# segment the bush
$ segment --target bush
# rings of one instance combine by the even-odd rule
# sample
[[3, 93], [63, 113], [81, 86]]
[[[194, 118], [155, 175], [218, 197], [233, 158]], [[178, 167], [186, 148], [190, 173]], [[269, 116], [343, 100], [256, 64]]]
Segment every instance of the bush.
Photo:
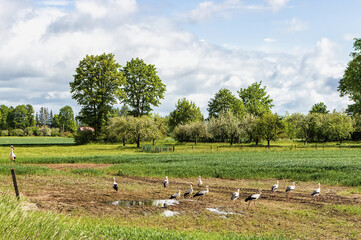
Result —
[[75, 137], [74, 136], [73, 133], [66, 131], [64, 133], [64, 137], [71, 138]]
[[0, 132], [0, 136], [9, 136], [9, 131], [7, 130], [1, 130]]
[[40, 127], [39, 132], [39, 136], [51, 136], [51, 130], [48, 126], [44, 125], [45, 126]]
[[92, 142], [94, 138], [94, 134], [93, 131], [89, 130], [81, 130], [83, 131], [78, 131], [77, 136], [76, 134], [74, 138], [77, 145], [83, 145]]
[[21, 129], [14, 129], [10, 131], [10, 136], [24, 136], [24, 131]]
[[35, 127], [28, 127], [25, 131], [25, 135], [30, 136], [39, 136], [39, 128], [34, 126]]
[[52, 128], [51, 131], [51, 136], [60, 136], [60, 129], [58, 128]]

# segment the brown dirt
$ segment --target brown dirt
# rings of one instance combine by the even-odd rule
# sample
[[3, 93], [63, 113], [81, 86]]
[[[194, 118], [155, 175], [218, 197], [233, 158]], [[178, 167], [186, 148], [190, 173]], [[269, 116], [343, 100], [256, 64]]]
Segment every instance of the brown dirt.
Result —
[[[315, 198], [311, 196], [312, 189], [317, 188], [317, 184], [311, 183], [297, 183], [295, 191], [291, 194], [289, 200], [284, 190], [291, 182], [281, 181], [279, 191], [273, 193], [269, 190], [274, 183], [274, 180], [251, 180], [203, 178], [204, 186], [201, 188], [194, 186], [194, 192], [205, 188], [205, 184], [210, 186], [210, 194], [192, 202], [181, 197], [179, 205], [166, 207], [168, 210], [177, 211], [181, 215], [169, 218], [159, 216], [166, 209], [154, 206], [137, 206], [123, 207], [109, 204], [114, 201], [124, 200], [168, 199], [180, 186], [183, 194], [188, 188], [191, 180], [196, 185], [197, 178], [170, 178], [170, 186], [165, 190], [162, 185], [163, 179], [158, 178], [129, 176], [116, 177], [119, 187], [118, 193], [112, 188], [113, 176], [86, 176], [70, 174], [64, 175], [40, 176], [18, 176], [19, 188], [23, 197], [35, 204], [40, 211], [54, 211], [76, 216], [85, 215], [100, 218], [110, 218], [119, 224], [134, 226], [163, 227], [182, 230], [222, 231], [227, 231], [251, 234], [263, 233], [272, 234], [277, 234], [281, 233], [286, 236], [311, 239], [326, 238], [330, 239], [355, 238], [361, 237], [359, 230], [361, 226], [361, 215], [354, 215], [341, 211], [337, 211], [331, 207], [336, 205], [361, 206], [361, 194], [345, 195], [339, 195], [340, 192], [347, 192], [349, 188], [340, 186], [321, 186], [321, 195]], [[62, 171], [68, 171], [72, 169], [83, 168], [105, 167], [110, 166], [105, 164], [49, 164], [44, 166]], [[250, 209], [244, 199], [254, 193], [258, 193], [258, 189], [264, 189], [256, 207], [252, 203]], [[11, 193], [11, 176], [0, 177], [0, 189]], [[224, 216], [209, 212], [205, 208], [218, 208], [238, 214]], [[231, 195], [240, 187], [240, 198], [235, 201], [230, 200]], [[341, 228], [337, 227], [339, 221], [346, 227]], [[311, 234], [316, 228], [318, 232], [316, 237]]]

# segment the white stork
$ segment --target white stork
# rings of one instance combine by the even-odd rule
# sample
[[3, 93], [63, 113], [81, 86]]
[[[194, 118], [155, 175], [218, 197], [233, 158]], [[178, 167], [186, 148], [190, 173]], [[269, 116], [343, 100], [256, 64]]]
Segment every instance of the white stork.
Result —
[[198, 181], [198, 185], [200, 188], [203, 184], [202, 179], [201, 181], [201, 177], [200, 175]]
[[193, 184], [194, 183], [190, 182], [190, 187], [184, 194], [184, 198], [185, 198], [192, 195], [193, 191]]
[[169, 184], [168, 176], [166, 176], [166, 178], [163, 183], [164, 188], [167, 188]]
[[245, 201], [246, 202], [250, 201], [249, 202], [247, 209], [248, 209], [252, 201], [254, 201], [254, 205], [256, 206], [256, 202], [259, 198], [262, 192], [262, 189], [261, 191], [260, 189], [258, 194], [253, 194], [246, 198]]
[[113, 187], [117, 192], [118, 190], [118, 185], [115, 179], [115, 177], [113, 177]]
[[289, 198], [289, 194], [293, 191], [294, 191], [296, 183], [295, 185], [295, 182], [293, 182], [293, 184], [287, 187], [285, 191], [288, 195], [288, 201], [290, 197]]
[[178, 192], [172, 195], [171, 195], [170, 199], [174, 199], [172, 198], [178, 199], [180, 197], [181, 193], [181, 189], [182, 188], [178, 187]]
[[315, 188], [311, 195], [315, 197], [319, 195], [320, 195], [321, 187], [320, 188], [320, 183], [318, 183], [318, 187], [319, 186], [316, 190]]
[[273, 185], [271, 190], [272, 192], [276, 192], [279, 186], [279, 181], [277, 181], [277, 183]]
[[14, 149], [14, 148], [12, 145], [10, 146], [11, 150], [9, 154], [9, 157], [11, 161], [11, 167], [14, 168], [14, 162], [16, 161], [16, 157], [13, 151]]
[[205, 195], [209, 193], [209, 188], [210, 187], [206, 186], [206, 190], [202, 190], [196, 193], [193, 197], [195, 197], [199, 196], [200, 197]]
[[231, 200], [235, 200], [239, 198], [240, 190], [241, 189], [237, 189], [237, 192], [234, 192], [232, 195]]

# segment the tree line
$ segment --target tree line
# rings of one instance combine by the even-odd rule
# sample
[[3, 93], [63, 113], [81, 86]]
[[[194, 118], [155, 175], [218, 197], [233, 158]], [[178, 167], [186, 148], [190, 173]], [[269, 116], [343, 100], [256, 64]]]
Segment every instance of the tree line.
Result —
[[78, 124], [75, 120], [73, 109], [69, 106], [62, 107], [59, 111], [59, 114], [53, 114], [52, 110], [49, 111], [47, 107], [41, 107], [38, 112], [35, 113], [33, 106], [29, 104], [25, 105], [19, 105], [15, 107], [12, 106], [0, 105], [0, 136], [22, 136], [26, 135], [29, 136], [33, 135], [38, 136], [58, 136], [61, 134], [71, 135], [76, 133]]

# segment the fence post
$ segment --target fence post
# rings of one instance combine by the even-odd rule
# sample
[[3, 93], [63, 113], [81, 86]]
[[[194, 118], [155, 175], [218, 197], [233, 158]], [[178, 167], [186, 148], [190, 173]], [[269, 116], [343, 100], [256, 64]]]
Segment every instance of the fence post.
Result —
[[16, 178], [15, 173], [14, 167], [13, 169], [12, 167], [11, 171], [13, 182], [15, 190], [16, 196], [18, 200], [20, 199], [20, 195], [19, 192]]

